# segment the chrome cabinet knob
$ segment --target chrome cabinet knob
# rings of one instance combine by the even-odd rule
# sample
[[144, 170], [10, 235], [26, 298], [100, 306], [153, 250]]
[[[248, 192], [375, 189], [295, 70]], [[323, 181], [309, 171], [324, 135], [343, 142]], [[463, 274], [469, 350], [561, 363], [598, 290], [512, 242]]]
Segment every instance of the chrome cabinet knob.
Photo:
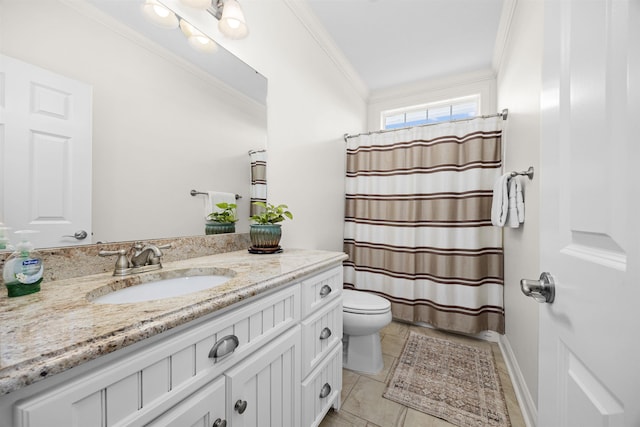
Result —
[[216, 419], [212, 425], [212, 427], [227, 427], [227, 421], [219, 418], [217, 419]]
[[239, 414], [243, 414], [245, 411], [247, 407], [247, 401], [241, 400], [237, 400], [234, 406], [234, 408]]

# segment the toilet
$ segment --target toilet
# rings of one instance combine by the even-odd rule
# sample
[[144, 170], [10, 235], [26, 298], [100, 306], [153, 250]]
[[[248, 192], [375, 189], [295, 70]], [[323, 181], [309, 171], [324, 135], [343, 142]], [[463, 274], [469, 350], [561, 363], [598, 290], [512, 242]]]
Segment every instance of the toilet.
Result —
[[392, 319], [390, 302], [382, 297], [366, 292], [344, 289], [343, 294], [343, 367], [355, 371], [374, 374], [380, 372], [384, 366], [381, 349], [379, 331], [390, 323]]

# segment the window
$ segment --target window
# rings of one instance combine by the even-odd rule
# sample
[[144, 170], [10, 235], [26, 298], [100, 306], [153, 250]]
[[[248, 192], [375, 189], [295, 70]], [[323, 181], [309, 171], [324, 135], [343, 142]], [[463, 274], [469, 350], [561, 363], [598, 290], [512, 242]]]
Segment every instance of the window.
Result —
[[451, 99], [433, 103], [399, 109], [383, 111], [381, 115], [382, 123], [382, 129], [394, 129], [419, 125], [469, 118], [479, 115], [480, 107], [480, 94], [468, 97]]

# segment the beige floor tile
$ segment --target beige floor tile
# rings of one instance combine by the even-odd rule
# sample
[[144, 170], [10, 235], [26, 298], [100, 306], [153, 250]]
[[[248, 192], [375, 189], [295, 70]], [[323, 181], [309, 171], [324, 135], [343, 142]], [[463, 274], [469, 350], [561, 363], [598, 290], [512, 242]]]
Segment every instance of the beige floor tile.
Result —
[[358, 417], [381, 426], [388, 427], [398, 426], [403, 414], [404, 407], [399, 404], [383, 398], [382, 396], [386, 388], [386, 384], [361, 376], [346, 400], [342, 408], [346, 411]]
[[386, 354], [382, 355], [384, 366], [381, 372], [375, 375], [362, 373], [361, 375], [363, 375], [380, 382], [388, 383], [389, 376], [396, 364], [398, 359], [392, 356]]
[[382, 353], [396, 358], [400, 356], [404, 347], [406, 340], [405, 338], [390, 334], [386, 334], [381, 342]]
[[346, 399], [356, 383], [359, 377], [359, 375], [353, 372], [343, 368], [342, 375], [342, 386], [341, 399], [341, 403], [344, 403], [345, 399]]
[[343, 410], [337, 412], [332, 409], [327, 414], [323, 420], [318, 427], [367, 427], [368, 424], [366, 420], [361, 419]]
[[409, 329], [409, 325], [401, 322], [394, 321], [385, 327], [380, 331], [382, 335], [390, 334], [400, 336], [404, 338], [408, 337]]
[[439, 418], [431, 416], [427, 414], [408, 408], [406, 416], [402, 427], [452, 427], [453, 425]]

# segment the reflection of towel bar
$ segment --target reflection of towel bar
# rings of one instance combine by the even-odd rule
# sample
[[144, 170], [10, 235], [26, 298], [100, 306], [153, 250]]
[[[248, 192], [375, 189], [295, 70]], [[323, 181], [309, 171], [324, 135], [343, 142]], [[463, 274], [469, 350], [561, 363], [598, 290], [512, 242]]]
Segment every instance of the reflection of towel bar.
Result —
[[[190, 193], [191, 196], [202, 195], [208, 195], [208, 193], [196, 191], [197, 190], [191, 190]], [[243, 197], [235, 193], [235, 198], [236, 200], [241, 198]]]
[[515, 171], [510, 173], [510, 176], [513, 177], [519, 175], [523, 176], [527, 176], [530, 180], [532, 180], [534, 175], [534, 170], [533, 166], [530, 166], [527, 171], [515, 172]]

